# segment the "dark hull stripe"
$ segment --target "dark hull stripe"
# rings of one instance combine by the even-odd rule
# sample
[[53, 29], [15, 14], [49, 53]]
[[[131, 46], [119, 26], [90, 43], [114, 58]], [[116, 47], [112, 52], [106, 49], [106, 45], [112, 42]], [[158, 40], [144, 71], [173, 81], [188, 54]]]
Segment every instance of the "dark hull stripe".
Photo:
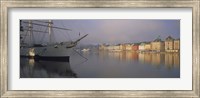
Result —
[[65, 62], [69, 62], [70, 61], [70, 57], [68, 56], [43, 56], [35, 55], [37, 56], [32, 57], [34, 56], [21, 56], [19, 57], [26, 58], [35, 59], [37, 61], [43, 60], [44, 61], [56, 61]]

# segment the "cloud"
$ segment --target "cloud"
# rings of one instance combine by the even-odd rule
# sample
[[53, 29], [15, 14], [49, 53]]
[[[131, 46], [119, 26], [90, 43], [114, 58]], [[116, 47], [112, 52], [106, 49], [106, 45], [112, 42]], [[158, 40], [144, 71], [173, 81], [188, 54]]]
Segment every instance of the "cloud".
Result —
[[[69, 37], [65, 37], [62, 35], [57, 35], [60, 36], [56, 39], [63, 40], [70, 39], [74, 40], [78, 38], [79, 38], [79, 31], [82, 35], [86, 34], [89, 34], [86, 38], [81, 41], [82, 44], [88, 44], [109, 43], [113, 44], [131, 42], [149, 41], [153, 40], [160, 35], [163, 39], [170, 35], [175, 38], [180, 38], [180, 21], [178, 20], [162, 20], [138, 19], [84, 19], [80, 20], [54, 20], [55, 24], [54, 25], [72, 29], [74, 31], [69, 31], [67, 32], [69, 33], [64, 35]], [[66, 31], [58, 31], [61, 32], [66, 33]]]

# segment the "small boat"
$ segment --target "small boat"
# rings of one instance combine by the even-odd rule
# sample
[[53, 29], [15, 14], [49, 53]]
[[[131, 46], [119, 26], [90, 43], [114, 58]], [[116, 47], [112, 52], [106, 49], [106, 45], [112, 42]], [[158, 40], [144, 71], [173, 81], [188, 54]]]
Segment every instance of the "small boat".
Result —
[[85, 52], [86, 52], [90, 50], [89, 48], [85, 49], [85, 48], [80, 51]]

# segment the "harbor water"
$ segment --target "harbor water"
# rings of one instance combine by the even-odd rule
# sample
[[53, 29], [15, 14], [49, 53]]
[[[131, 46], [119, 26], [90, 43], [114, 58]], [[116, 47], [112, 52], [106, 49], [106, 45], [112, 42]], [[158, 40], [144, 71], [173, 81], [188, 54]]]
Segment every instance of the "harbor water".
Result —
[[73, 53], [72, 51], [70, 58], [70, 62], [66, 62], [46, 61], [36, 61], [33, 59], [24, 58], [20, 58], [20, 78], [180, 78], [180, 54], [178, 53], [140, 53], [128, 51], [124, 52], [120, 52], [98, 51], [74, 51]]

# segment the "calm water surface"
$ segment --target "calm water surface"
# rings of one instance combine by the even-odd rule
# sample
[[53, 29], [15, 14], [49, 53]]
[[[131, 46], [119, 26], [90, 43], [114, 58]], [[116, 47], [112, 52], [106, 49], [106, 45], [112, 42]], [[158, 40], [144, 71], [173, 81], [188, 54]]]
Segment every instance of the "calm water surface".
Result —
[[34, 59], [21, 58], [20, 61], [20, 77], [23, 78], [179, 78], [180, 76], [180, 60], [179, 53], [147, 53], [125, 52], [117, 52], [95, 51], [89, 51], [87, 52], [80, 52], [81, 55], [85, 57], [85, 58], [81, 57], [80, 55], [75, 52], [72, 53], [70, 58], [70, 62], [66, 62], [44, 61], [34, 61]]

